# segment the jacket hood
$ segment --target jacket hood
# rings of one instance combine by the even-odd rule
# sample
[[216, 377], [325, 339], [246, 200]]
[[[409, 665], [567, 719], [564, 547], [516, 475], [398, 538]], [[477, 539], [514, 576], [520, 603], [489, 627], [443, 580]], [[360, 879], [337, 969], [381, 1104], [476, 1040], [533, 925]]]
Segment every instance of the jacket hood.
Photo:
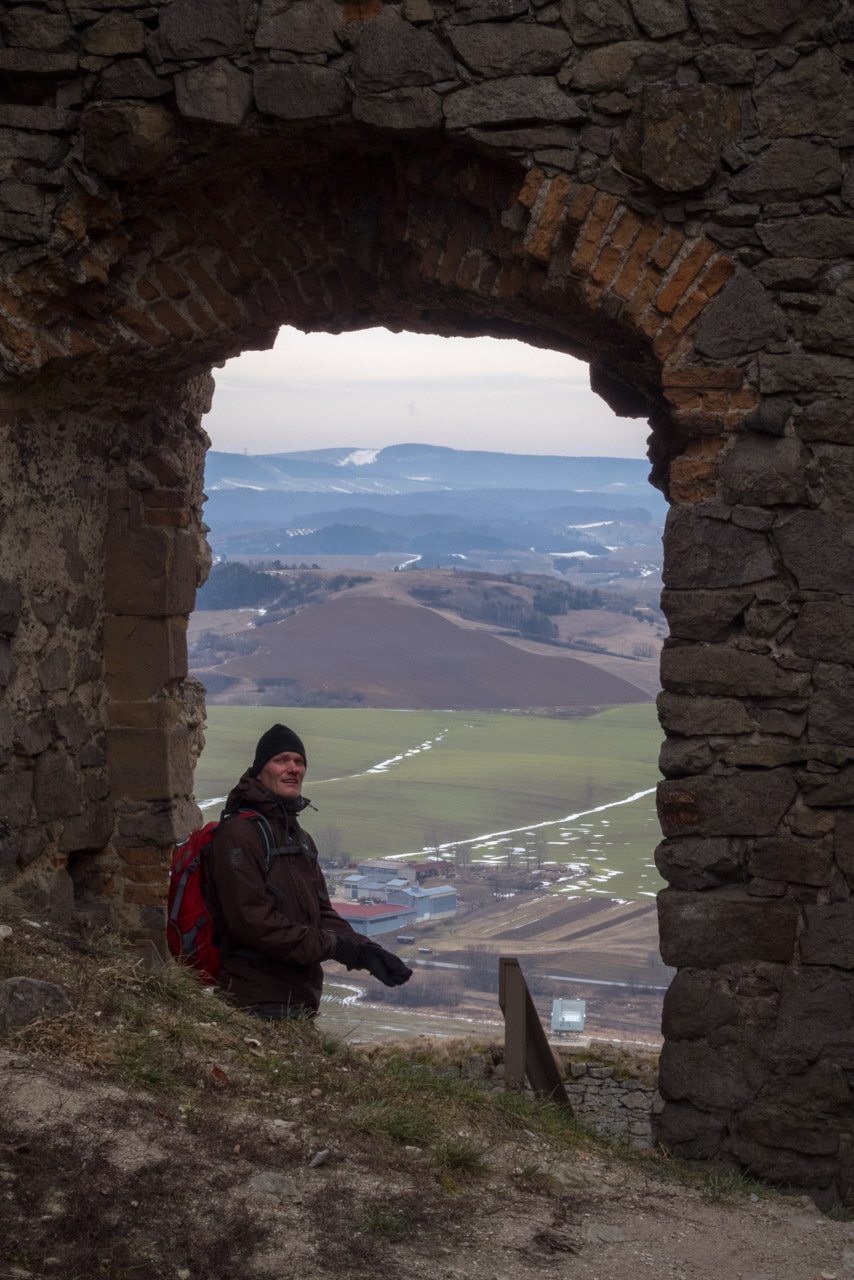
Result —
[[309, 805], [310, 801], [305, 797], [301, 796], [290, 799], [282, 799], [274, 795], [247, 770], [227, 797], [225, 811], [234, 812], [240, 809], [255, 809], [266, 817], [286, 820], [288, 815], [295, 817]]

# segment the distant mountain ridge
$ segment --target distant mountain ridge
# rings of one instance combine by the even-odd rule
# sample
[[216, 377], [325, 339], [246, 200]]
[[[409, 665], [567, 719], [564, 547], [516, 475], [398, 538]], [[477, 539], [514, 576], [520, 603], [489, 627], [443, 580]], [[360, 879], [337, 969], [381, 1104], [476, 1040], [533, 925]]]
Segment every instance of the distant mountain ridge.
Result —
[[377, 494], [414, 493], [445, 489], [481, 489], [520, 488], [647, 495], [648, 463], [643, 459], [571, 457], [462, 450], [430, 445], [404, 444], [379, 449], [343, 448], [264, 455], [209, 452], [205, 477], [208, 491], [238, 488], [286, 491]]
[[[269, 556], [287, 560], [326, 556], [405, 555], [420, 566], [464, 560], [472, 569], [500, 562], [509, 568], [570, 573], [569, 562], [550, 561], [549, 556], [582, 556], [597, 562], [586, 567], [577, 562], [578, 573], [602, 572], [602, 582], [625, 576], [623, 548], [642, 548], [628, 557], [638, 565], [629, 575], [645, 577], [657, 568], [655, 550], [666, 511], [665, 498], [648, 484], [648, 463], [641, 459], [548, 456], [465, 450], [421, 444], [401, 444], [380, 449], [342, 448], [260, 455], [211, 452], [208, 456], [206, 518], [214, 551], [221, 556]], [[620, 551], [620, 565], [598, 563]]]

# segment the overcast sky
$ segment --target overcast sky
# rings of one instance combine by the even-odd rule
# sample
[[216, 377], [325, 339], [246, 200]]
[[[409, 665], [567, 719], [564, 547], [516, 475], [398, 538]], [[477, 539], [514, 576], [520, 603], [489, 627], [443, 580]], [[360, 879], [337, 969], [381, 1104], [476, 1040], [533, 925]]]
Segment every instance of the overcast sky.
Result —
[[644, 419], [618, 419], [601, 399], [590, 391], [588, 366], [570, 357], [508, 340], [450, 338], [374, 329], [339, 335], [309, 334], [283, 327], [271, 352], [247, 352], [214, 372], [217, 387], [211, 412], [203, 421], [217, 451], [273, 453], [332, 447], [378, 448], [401, 443], [425, 443], [458, 448], [539, 454], [644, 457], [648, 428]]

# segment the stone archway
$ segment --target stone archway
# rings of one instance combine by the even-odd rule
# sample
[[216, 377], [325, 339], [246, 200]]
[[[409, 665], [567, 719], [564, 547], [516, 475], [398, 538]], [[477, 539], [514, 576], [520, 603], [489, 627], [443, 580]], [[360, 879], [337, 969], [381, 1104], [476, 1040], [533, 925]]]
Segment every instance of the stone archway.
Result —
[[848, 23], [837, 0], [753, 6], [710, 0], [564, 0], [562, 6], [479, 0], [338, 3], [331, 0], [173, 0], [170, 5], [71, 1], [53, 10], [21, 5], [1, 21], [0, 77], [14, 103], [0, 104], [0, 352], [3, 356], [5, 513], [0, 598], [0, 672], [7, 710], [0, 722], [4, 799], [0, 873], [57, 910], [100, 903], [116, 923], [144, 934], [159, 930], [168, 849], [195, 822], [190, 790], [203, 719], [199, 687], [187, 677], [184, 629], [205, 564], [201, 492], [210, 365], [246, 347], [270, 345], [280, 324], [335, 330], [380, 323], [430, 332], [513, 336], [587, 358], [594, 386], [619, 412], [650, 417], [653, 477], [673, 501], [665, 541], [665, 607], [672, 633], [663, 658], [661, 844], [663, 956], [680, 970], [665, 1007], [662, 1139], [680, 1155], [733, 1158], [760, 1174], [809, 1186], [848, 1185], [854, 904], [851, 838], [854, 684], [847, 548], [854, 539], [846, 400], [852, 371], [847, 283], [854, 247], [854, 218], [848, 216]]

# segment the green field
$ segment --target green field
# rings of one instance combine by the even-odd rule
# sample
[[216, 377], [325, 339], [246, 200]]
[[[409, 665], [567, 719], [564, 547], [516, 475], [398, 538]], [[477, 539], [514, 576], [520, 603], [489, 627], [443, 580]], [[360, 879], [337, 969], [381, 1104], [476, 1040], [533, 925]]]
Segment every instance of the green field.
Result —
[[592, 871], [584, 879], [568, 881], [562, 888], [631, 899], [661, 887], [651, 859], [659, 834], [651, 795], [586, 816], [577, 816], [655, 787], [661, 733], [651, 703], [612, 708], [593, 717], [562, 720], [505, 713], [219, 707], [208, 708], [207, 744], [196, 773], [196, 797], [214, 813], [234, 781], [251, 762], [258, 737], [274, 720], [293, 725], [305, 740], [310, 762], [304, 790], [318, 810], [305, 824], [323, 846], [325, 836], [354, 858], [410, 854], [454, 841], [470, 844], [473, 861], [506, 862], [509, 851], [525, 848], [531, 826], [540, 830], [540, 856], [544, 861], [585, 863]]

